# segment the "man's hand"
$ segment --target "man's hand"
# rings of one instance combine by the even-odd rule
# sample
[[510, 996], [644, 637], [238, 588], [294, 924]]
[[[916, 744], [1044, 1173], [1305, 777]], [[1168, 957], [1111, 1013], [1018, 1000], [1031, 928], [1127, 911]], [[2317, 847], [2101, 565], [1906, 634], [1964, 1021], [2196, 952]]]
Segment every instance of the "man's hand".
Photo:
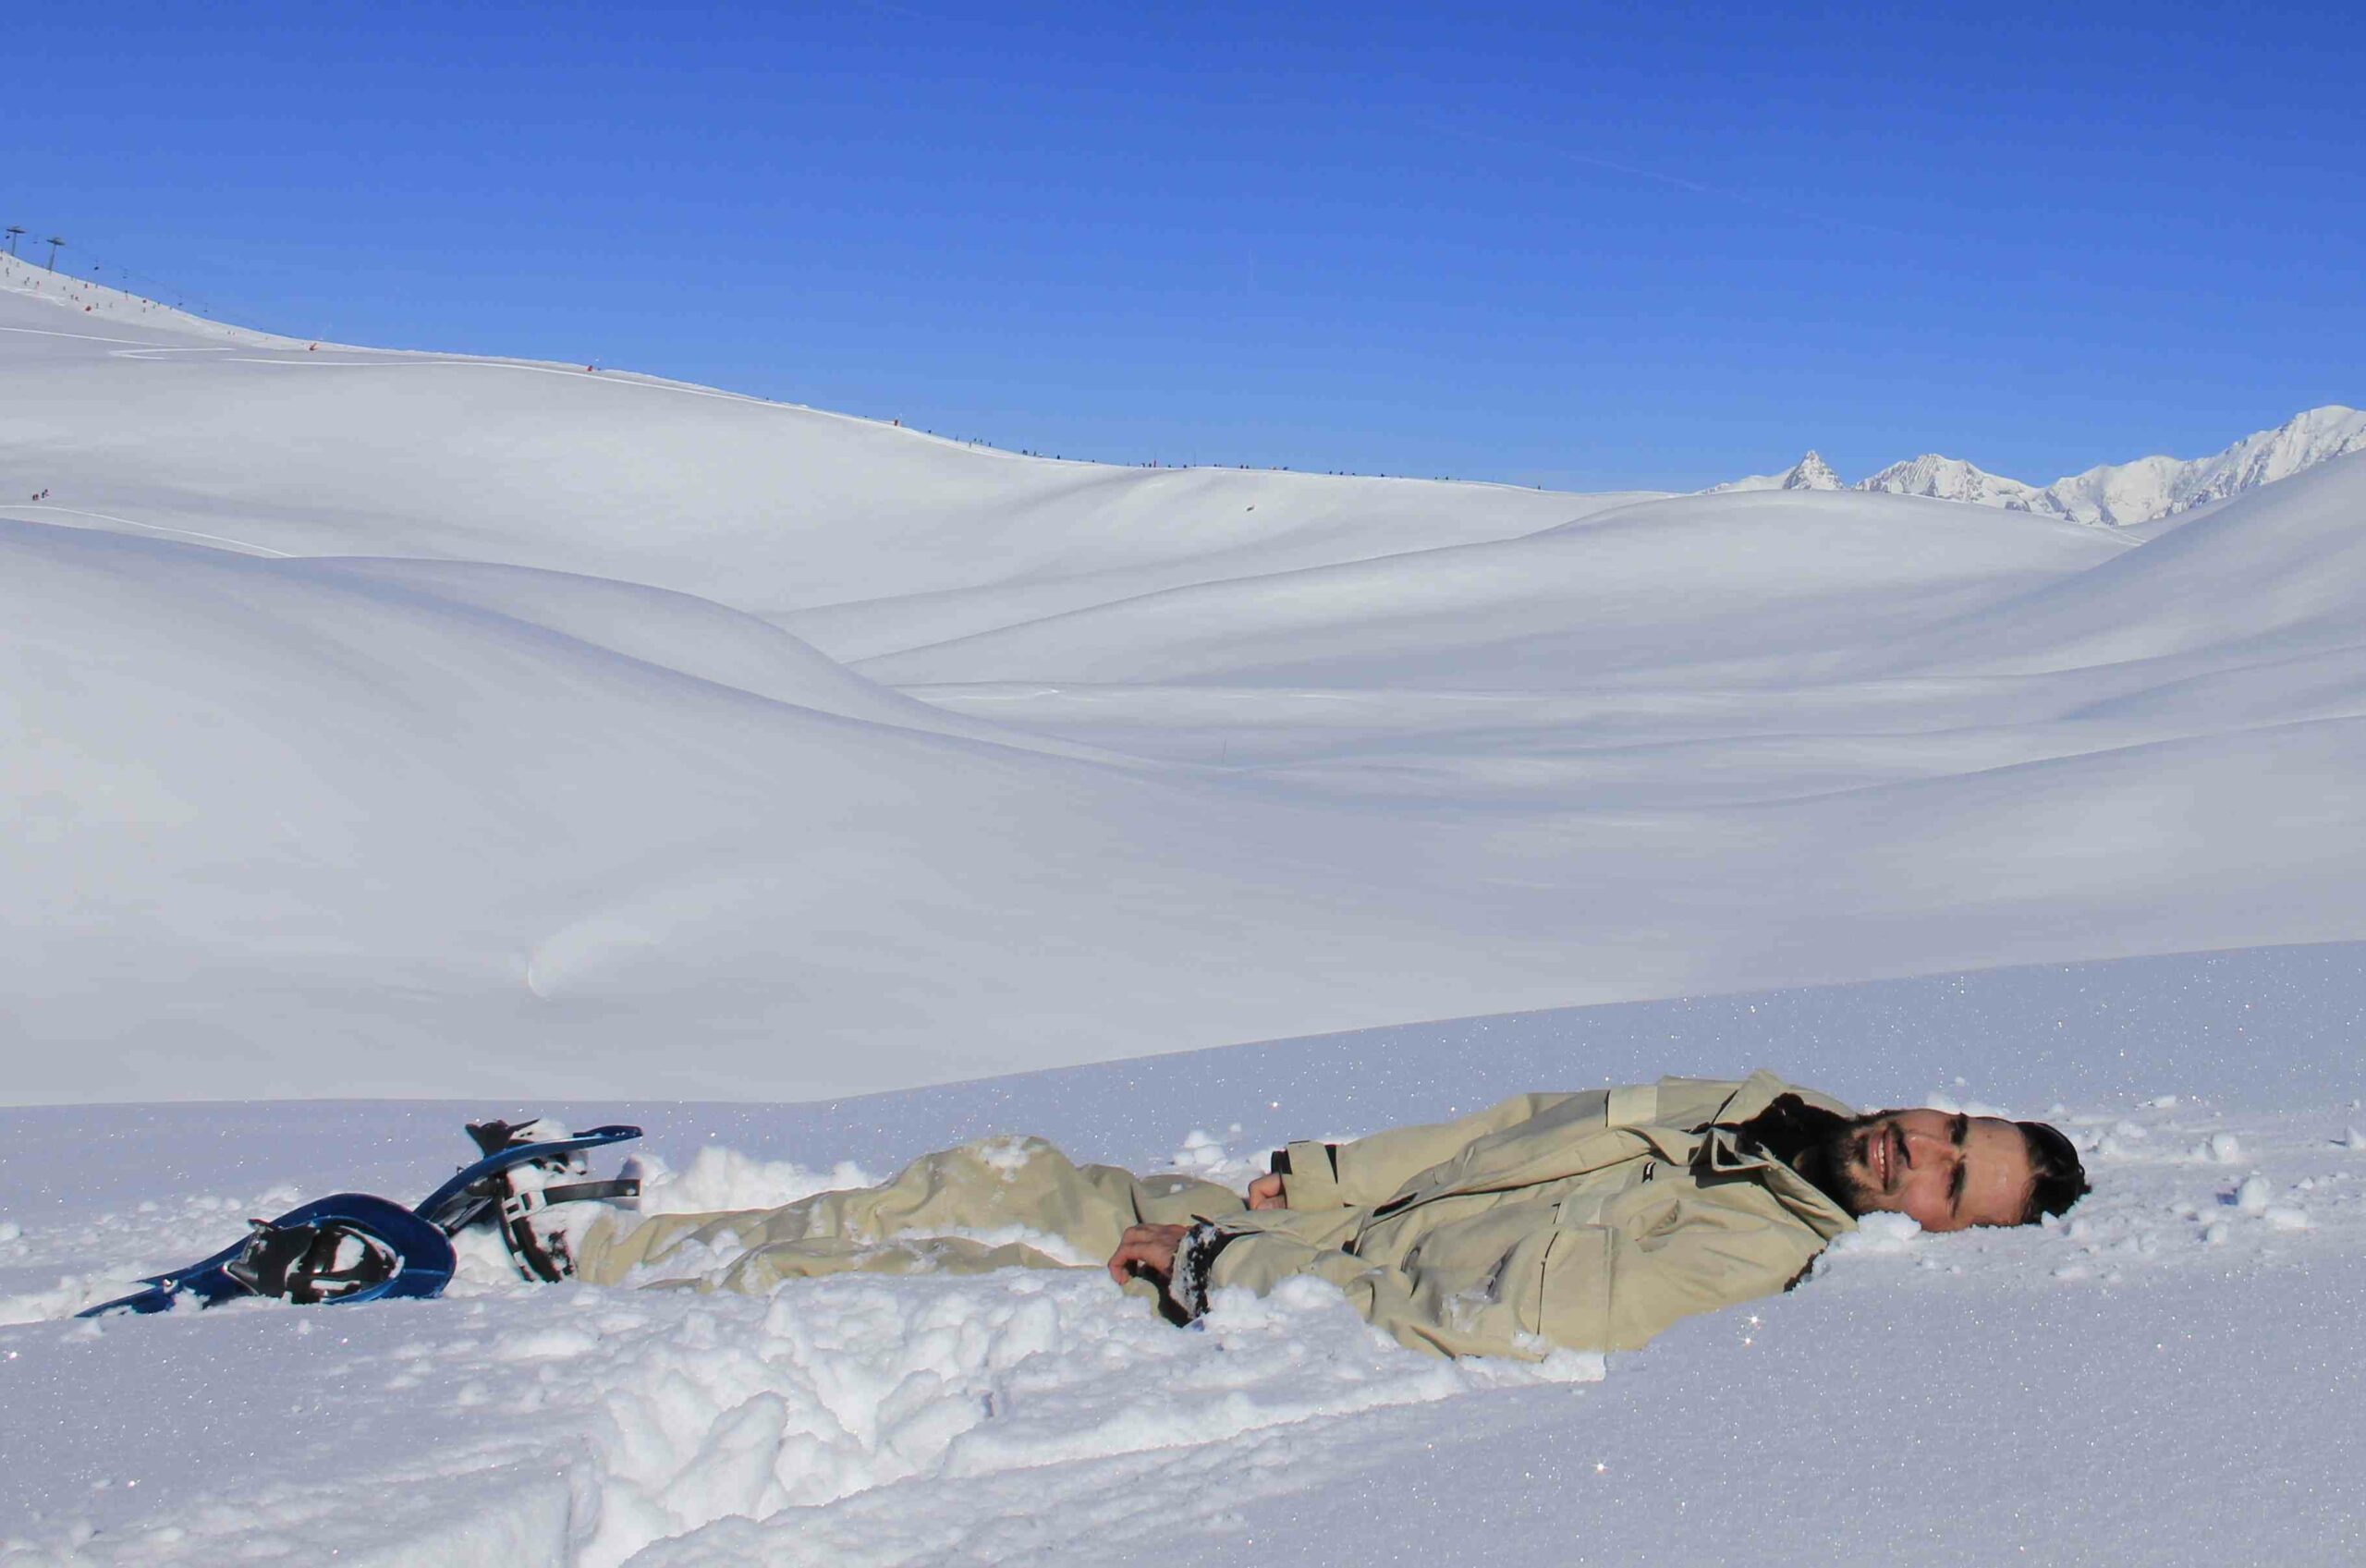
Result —
[[1277, 1172], [1256, 1177], [1247, 1189], [1247, 1206], [1251, 1211], [1287, 1207], [1284, 1194], [1285, 1177]]
[[1147, 1224], [1132, 1226], [1123, 1234], [1118, 1247], [1110, 1257], [1107, 1267], [1112, 1278], [1122, 1285], [1130, 1276], [1148, 1276], [1163, 1288], [1172, 1275], [1177, 1249], [1189, 1232], [1189, 1227], [1177, 1224]]

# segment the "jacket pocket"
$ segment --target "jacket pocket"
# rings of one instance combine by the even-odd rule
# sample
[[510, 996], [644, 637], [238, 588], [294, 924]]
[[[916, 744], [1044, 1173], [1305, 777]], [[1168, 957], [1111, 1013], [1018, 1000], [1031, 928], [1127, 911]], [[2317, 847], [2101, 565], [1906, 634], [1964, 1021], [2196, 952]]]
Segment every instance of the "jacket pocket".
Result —
[[1540, 1270], [1537, 1287], [1537, 1318], [1531, 1330], [1558, 1347], [1581, 1351], [1602, 1351], [1618, 1347], [1613, 1343], [1614, 1233], [1602, 1225], [1564, 1226], [1554, 1231]]
[[1567, 1348], [1596, 1349], [1590, 1337], [1596, 1323], [1606, 1333], [1608, 1321], [1609, 1232], [1599, 1226], [1556, 1224], [1533, 1228], [1501, 1254], [1474, 1292], [1466, 1294], [1465, 1300], [1480, 1297], [1508, 1318], [1517, 1331]]

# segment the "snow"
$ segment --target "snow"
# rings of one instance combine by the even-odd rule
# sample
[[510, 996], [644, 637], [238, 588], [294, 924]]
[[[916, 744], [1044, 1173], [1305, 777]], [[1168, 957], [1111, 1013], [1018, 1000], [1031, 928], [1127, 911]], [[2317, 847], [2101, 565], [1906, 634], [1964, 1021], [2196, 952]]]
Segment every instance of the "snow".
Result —
[[2102, 466], [2056, 480], [2045, 489], [2043, 509], [2079, 520], [2118, 526], [2153, 522], [2281, 480], [2309, 468], [2366, 448], [2366, 413], [2336, 404], [2303, 411], [2278, 428], [2247, 436], [2210, 457], [2183, 462], [2165, 457], [2146, 457], [2128, 464]]
[[[2052, 514], [1933, 504], [2007, 493], [1970, 466], [1921, 458], [1897, 494], [1843, 490], [1822, 459], [1714, 494], [1567, 496], [1506, 487], [1040, 461], [887, 425], [608, 371], [297, 342], [204, 322], [5, 259], [0, 269], [0, 1565], [262, 1561], [669, 1565], [1159, 1560], [1579, 1562], [1676, 1551], [1783, 1563], [1897, 1550], [1939, 1562], [2349, 1562], [2366, 1554], [2355, 1320], [2366, 1303], [2364, 793], [2366, 459], [2339, 407], [2235, 444], [2207, 469], [2124, 465]], [[1177, 1332], [1095, 1270], [796, 1281], [771, 1296], [525, 1284], [476, 1236], [445, 1300], [77, 1322], [69, 1315], [308, 1197], [347, 1188], [415, 1199], [470, 1154], [459, 1124], [488, 1113], [645, 1124], [630, 1156], [651, 1213], [765, 1209], [968, 1139], [1040, 1134], [1076, 1156], [1246, 1185], [1274, 1146], [1458, 1114], [1512, 1093], [1764, 1065], [1854, 1100], [2051, 1118], [2083, 1149], [2098, 1190], [2062, 1224], [1947, 1237], [1879, 1219], [1832, 1249], [1797, 1292], [1683, 1325], [1640, 1354], [1514, 1367], [1422, 1359], [1374, 1335], [1323, 1286], [1219, 1297], [1204, 1329]]]
[[[2098, 466], [2041, 487], [1988, 472], [1961, 459], [1929, 454], [1890, 465], [1848, 487], [1862, 492], [1941, 499], [2047, 516], [2151, 535], [2185, 514], [2284, 480], [2303, 470], [2366, 448], [2366, 412], [2336, 404], [2299, 412], [2277, 429], [2252, 433], [2209, 457], [2183, 460], [2159, 456]], [[1704, 493], [1775, 489], [1841, 489], [1843, 483], [1812, 450], [1792, 469], [1782, 475], [1757, 475], [1713, 487]]]
[[2043, 492], [2021, 482], [1988, 473], [1969, 463], [1933, 453], [1889, 466], [1858, 482], [1853, 488], [1868, 492], [1919, 496], [2000, 506], [2017, 510], [2052, 512], [2041, 500]]
[[1810, 449], [1793, 468], [1777, 474], [1747, 476], [1742, 479], [1712, 487], [1706, 493], [1773, 490], [1790, 491], [1803, 490], [1835, 491], [1844, 488], [1836, 474], [1817, 452]]
[[2313, 781], [2355, 766], [2361, 668], [2340, 628], [2358, 590], [2355, 459], [2320, 464], [2143, 546], [2062, 520], [1811, 489], [1644, 499], [1287, 474], [1112, 468], [1013, 457], [885, 426], [605, 371], [226, 338], [130, 314], [104, 322], [0, 288], [0, 481], [49, 501], [0, 504], [0, 659], [8, 672], [0, 804], [18, 1101], [203, 1096], [542, 1094], [807, 1098], [1392, 1021], [2029, 962], [2358, 937], [2359, 805]]
[[[2341, 1140], [2360, 1092], [2365, 946], [2347, 944], [2032, 968], [1563, 1011], [1214, 1050], [799, 1107], [650, 1103], [548, 1107], [579, 1126], [632, 1112], [650, 1126], [647, 1161], [704, 1183], [657, 1205], [762, 1206], [994, 1129], [1040, 1129], [1079, 1156], [1192, 1171], [1312, 1131], [1346, 1135], [1472, 1108], [1514, 1086], [1584, 1084], [1764, 1058], [1860, 1103], [1973, 1103], [2059, 1120], [2084, 1149], [2099, 1190], [2062, 1225], [1938, 1237], [1888, 1216], [1860, 1229], [1794, 1294], [1679, 1327], [1642, 1354], [1523, 1367], [1433, 1361], [1393, 1347], [1311, 1282], [1263, 1301], [1222, 1293], [1208, 1329], [1178, 1333], [1094, 1272], [800, 1281], [766, 1298], [518, 1283], [480, 1251], [444, 1302], [315, 1310], [265, 1307], [87, 1325], [55, 1319], [132, 1272], [235, 1234], [246, 1211], [346, 1185], [414, 1197], [469, 1153], [457, 1123], [482, 1107], [401, 1102], [30, 1108], [0, 1113], [0, 1173], [24, 1250], [0, 1264], [1, 1317], [44, 1316], [0, 1331], [13, 1461], [0, 1477], [0, 1535], [55, 1555], [82, 1529], [85, 1563], [299, 1557], [436, 1562], [935, 1562], [1171, 1555], [1179, 1521], [1206, 1533], [1196, 1550], [1323, 1562], [1360, 1549], [1454, 1554], [1457, 1531], [1525, 1519], [1501, 1549], [1512, 1562], [1564, 1562], [1571, 1532], [1622, 1519], [1620, 1540], [1703, 1550], [1744, 1529], [1779, 1562], [1927, 1532], [1943, 1561], [1979, 1562], [2022, 1543], [2054, 1560], [2203, 1562], [2265, 1553], [2333, 1562], [2366, 1541], [2349, 1478], [2366, 1453], [2355, 1422], [2320, 1418], [2366, 1392], [2347, 1321], [2366, 1299], [2366, 1166]], [[236, 1441], [155, 1443], [129, 1432], [235, 1430]], [[2189, 1153], [2223, 1136], [2239, 1152], [2234, 1167]]]

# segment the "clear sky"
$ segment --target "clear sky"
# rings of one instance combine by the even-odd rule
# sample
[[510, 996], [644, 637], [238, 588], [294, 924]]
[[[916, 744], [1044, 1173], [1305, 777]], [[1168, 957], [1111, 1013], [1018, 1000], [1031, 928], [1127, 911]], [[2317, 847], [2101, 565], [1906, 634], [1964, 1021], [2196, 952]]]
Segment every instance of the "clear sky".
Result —
[[1071, 456], [1445, 475], [1585, 487], [1694, 487], [1823, 450], [1846, 478], [1933, 449], [2031, 481], [2157, 450], [2195, 456], [2311, 405], [2366, 398], [2366, 31], [2344, 7], [2090, 6], [987, 6], [916, 1], [703, 7], [594, 1], [575, 6], [132, 4], [19, 7], [6, 27], [10, 101], [0, 127], [0, 221], [67, 238], [60, 265], [256, 326], [372, 344], [601, 361]]

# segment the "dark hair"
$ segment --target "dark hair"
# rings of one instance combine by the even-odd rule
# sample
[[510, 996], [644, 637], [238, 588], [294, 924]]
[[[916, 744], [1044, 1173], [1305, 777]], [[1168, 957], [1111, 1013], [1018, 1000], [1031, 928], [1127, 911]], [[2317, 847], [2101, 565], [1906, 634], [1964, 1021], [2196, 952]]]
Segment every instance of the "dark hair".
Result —
[[2026, 1121], [2015, 1123], [2023, 1137], [2032, 1173], [2032, 1185], [2020, 1224], [2035, 1224], [2045, 1217], [2062, 1215], [2092, 1190], [2076, 1149], [2065, 1135], [2047, 1124]]

